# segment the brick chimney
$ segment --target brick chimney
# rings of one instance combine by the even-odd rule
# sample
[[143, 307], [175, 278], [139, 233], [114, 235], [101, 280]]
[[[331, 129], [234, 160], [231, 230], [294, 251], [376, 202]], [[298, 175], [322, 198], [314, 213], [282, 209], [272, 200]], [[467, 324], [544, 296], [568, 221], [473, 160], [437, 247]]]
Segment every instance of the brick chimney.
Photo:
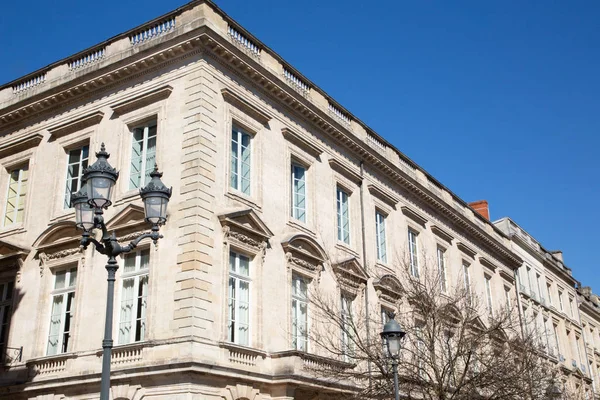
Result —
[[477, 201], [469, 203], [469, 206], [475, 210], [475, 211], [488, 220], [490, 219], [488, 202], [485, 200], [479, 200], [481, 201]]

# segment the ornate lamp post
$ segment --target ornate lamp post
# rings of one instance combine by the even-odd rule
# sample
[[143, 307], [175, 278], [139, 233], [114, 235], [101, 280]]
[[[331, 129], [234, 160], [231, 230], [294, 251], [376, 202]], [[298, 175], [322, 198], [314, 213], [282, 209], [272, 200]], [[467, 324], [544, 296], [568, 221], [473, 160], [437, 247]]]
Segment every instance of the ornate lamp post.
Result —
[[[109, 154], [105, 150], [104, 142], [102, 143], [100, 152], [96, 153], [97, 161], [84, 170], [82, 179], [85, 183], [85, 187], [78, 192], [72, 195], [71, 200], [76, 212], [76, 224], [78, 228], [83, 230], [81, 245], [86, 249], [91, 242], [98, 252], [108, 257], [106, 268], [108, 272], [108, 282], [104, 339], [102, 343], [103, 350], [100, 400], [109, 400], [111, 352], [113, 347], [112, 332], [114, 288], [115, 275], [118, 268], [116, 257], [121, 254], [129, 252], [136, 248], [140, 241], [149, 237], [156, 244], [159, 238], [164, 237], [158, 233], [160, 226], [166, 222], [166, 209], [173, 190], [165, 186], [160, 179], [162, 175], [156, 166], [146, 187], [140, 189], [140, 195], [144, 204], [145, 220], [152, 225], [151, 232], [142, 234], [127, 245], [118, 244], [115, 233], [109, 234], [103, 219], [103, 209], [107, 209], [111, 204], [111, 193], [119, 175], [118, 171], [108, 163]], [[101, 229], [102, 233], [101, 239], [97, 240], [91, 237], [91, 231], [96, 228]]]
[[401, 348], [402, 340], [406, 334], [395, 319], [395, 315], [391, 313], [390, 318], [384, 327], [382, 332], [380, 334], [386, 346], [387, 351], [387, 355], [391, 360], [393, 369], [394, 385], [395, 400], [399, 400], [398, 373], [398, 365], [399, 353]]

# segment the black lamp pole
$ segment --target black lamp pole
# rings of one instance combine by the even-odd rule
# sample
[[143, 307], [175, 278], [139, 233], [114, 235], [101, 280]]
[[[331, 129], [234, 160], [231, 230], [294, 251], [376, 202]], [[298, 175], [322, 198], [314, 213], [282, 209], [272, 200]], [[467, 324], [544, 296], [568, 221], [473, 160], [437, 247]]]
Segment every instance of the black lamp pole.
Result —
[[[144, 188], [140, 189], [140, 195], [144, 203], [145, 215], [145, 220], [152, 225], [151, 232], [142, 234], [127, 245], [118, 244], [115, 233], [109, 234], [105, 225], [103, 215], [103, 209], [107, 209], [111, 204], [111, 193], [120, 173], [108, 163], [109, 154], [105, 150], [104, 142], [100, 152], [96, 153], [97, 161], [84, 170], [82, 179], [85, 183], [85, 187], [71, 197], [72, 204], [76, 211], [76, 223], [78, 228], [83, 230], [81, 245], [85, 250], [92, 243], [98, 252], [107, 256], [108, 260], [106, 267], [108, 273], [107, 282], [107, 294], [104, 338], [102, 342], [103, 351], [100, 400], [109, 400], [110, 386], [111, 354], [113, 345], [112, 332], [113, 328], [114, 290], [115, 274], [119, 267], [116, 258], [120, 254], [133, 251], [143, 239], [150, 238], [156, 245], [159, 238], [164, 237], [158, 233], [161, 225], [166, 222], [166, 209], [173, 190], [165, 186], [160, 179], [162, 175], [156, 166], [151, 175], [151, 180]], [[91, 231], [96, 228], [101, 229], [102, 235], [99, 241], [91, 236]]]
[[389, 320], [385, 325], [382, 332], [380, 334], [386, 346], [387, 351], [387, 355], [391, 360], [393, 372], [395, 400], [399, 400], [398, 368], [399, 353], [401, 348], [402, 340], [406, 334], [401, 328], [401, 327], [395, 319], [395, 315], [391, 313]]

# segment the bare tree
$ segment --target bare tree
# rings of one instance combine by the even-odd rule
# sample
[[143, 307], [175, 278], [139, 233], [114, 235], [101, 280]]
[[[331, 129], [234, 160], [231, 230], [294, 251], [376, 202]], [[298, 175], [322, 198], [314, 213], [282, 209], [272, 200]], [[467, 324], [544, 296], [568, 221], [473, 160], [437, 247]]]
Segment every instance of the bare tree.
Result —
[[[416, 277], [408, 273], [402, 274], [400, 299], [395, 305], [396, 319], [406, 333], [398, 368], [401, 398], [408, 399], [443, 400], [481, 399], [500, 400], [549, 399], [549, 388], [561, 384], [559, 370], [540, 353], [540, 338], [532, 328], [525, 334], [517, 309], [489, 309], [473, 288], [464, 285], [448, 288], [436, 268], [422, 266], [420, 276]], [[345, 287], [340, 284], [341, 300], [339, 292], [315, 288], [309, 295], [313, 324], [308, 334], [312, 351], [320, 355], [345, 362], [328, 369], [314, 369], [312, 373], [335, 384], [353, 388], [345, 397], [351, 399], [382, 399], [393, 398], [391, 362], [384, 352], [384, 345], [379, 337], [382, 326], [381, 313], [372, 305], [364, 301], [364, 286], [350, 285], [355, 288], [344, 295]], [[346, 280], [352, 280], [353, 274], [349, 273]]]

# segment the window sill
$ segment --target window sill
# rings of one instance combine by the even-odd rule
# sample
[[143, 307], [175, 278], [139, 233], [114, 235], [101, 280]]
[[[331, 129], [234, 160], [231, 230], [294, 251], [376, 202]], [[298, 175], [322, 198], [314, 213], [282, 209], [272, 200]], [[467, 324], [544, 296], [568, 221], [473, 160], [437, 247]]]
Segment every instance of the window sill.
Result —
[[258, 211], [262, 211], [262, 207], [250, 197], [241, 193], [242, 192], [235, 192], [230, 190], [225, 193], [225, 196], [233, 200], [238, 201]]
[[55, 215], [51, 218], [49, 224], [47, 225], [51, 225], [57, 222], [65, 221], [70, 220], [74, 220], [75, 214], [75, 212], [73, 208], [72, 208], [65, 210], [63, 209], [59, 212], [55, 213]]
[[247, 346], [237, 344], [229, 342], [219, 342], [219, 347], [239, 352], [244, 353], [250, 354], [262, 357], [262, 358], [266, 358], [267, 352], [262, 350]]
[[18, 224], [18, 226], [14, 226], [12, 225], [8, 227], [6, 227], [0, 228], [0, 238], [3, 237], [14, 235], [26, 232], [26, 230], [23, 225], [24, 224]]
[[316, 236], [315, 232], [311, 229], [304, 223], [300, 221], [294, 219], [290, 219], [289, 221], [288, 219], [287, 225], [295, 229], [297, 229], [302, 231], [312, 236]]
[[337, 242], [335, 246], [336, 249], [341, 250], [354, 256], [358, 258], [359, 256], [358, 252], [357, 252], [353, 249], [348, 244], [341, 242]]
[[117, 206], [130, 203], [135, 201], [136, 200], [141, 200], [141, 198], [139, 194], [139, 189], [133, 189], [126, 192], [122, 193], [120, 197], [115, 201], [113, 205]]

